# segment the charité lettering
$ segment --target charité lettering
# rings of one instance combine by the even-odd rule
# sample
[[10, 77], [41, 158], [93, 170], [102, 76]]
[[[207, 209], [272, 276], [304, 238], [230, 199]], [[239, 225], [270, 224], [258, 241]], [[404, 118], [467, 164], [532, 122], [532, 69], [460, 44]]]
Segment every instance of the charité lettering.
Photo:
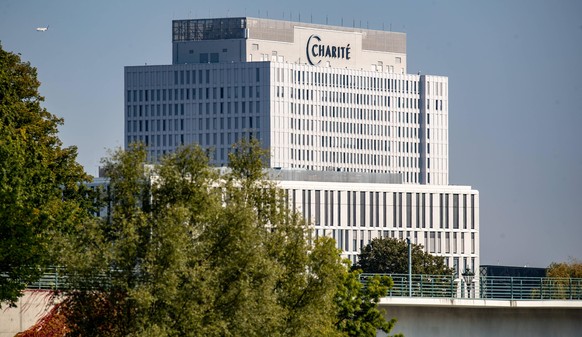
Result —
[[349, 43], [345, 46], [340, 46], [326, 45], [321, 43], [321, 38], [315, 34], [310, 36], [307, 42], [306, 49], [307, 58], [308, 62], [312, 65], [317, 65], [321, 63], [321, 57], [342, 59], [349, 60], [350, 58], [351, 48]]

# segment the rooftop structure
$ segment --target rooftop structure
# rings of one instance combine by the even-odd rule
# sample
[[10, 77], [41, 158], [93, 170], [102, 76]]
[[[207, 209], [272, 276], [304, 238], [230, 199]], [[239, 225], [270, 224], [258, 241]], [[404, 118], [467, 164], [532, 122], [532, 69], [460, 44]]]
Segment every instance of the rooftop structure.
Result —
[[375, 64], [374, 70], [402, 73], [406, 71], [406, 37], [404, 33], [296, 22], [246, 17], [228, 18], [174, 20], [172, 26], [173, 64], [246, 62], [257, 61], [269, 61], [330, 66], [360, 70], [364, 69], [368, 70]]

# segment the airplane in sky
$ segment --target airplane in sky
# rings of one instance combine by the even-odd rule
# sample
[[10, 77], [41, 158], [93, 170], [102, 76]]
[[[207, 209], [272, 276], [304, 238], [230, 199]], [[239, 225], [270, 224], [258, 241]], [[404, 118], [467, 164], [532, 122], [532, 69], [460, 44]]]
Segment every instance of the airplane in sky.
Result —
[[47, 27], [38, 27], [37, 26], [36, 31], [42, 32], [46, 32], [49, 28], [49, 26], [45, 26]]

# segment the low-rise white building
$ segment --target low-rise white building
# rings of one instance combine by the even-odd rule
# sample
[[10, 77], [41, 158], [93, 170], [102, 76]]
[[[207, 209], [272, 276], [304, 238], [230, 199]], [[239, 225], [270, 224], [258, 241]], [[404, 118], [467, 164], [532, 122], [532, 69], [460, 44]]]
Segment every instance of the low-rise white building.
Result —
[[367, 244], [374, 238], [389, 237], [403, 240], [409, 238], [413, 244], [422, 244], [429, 253], [445, 257], [446, 264], [460, 271], [479, 265], [479, 192], [468, 186], [441, 186], [401, 184], [392, 175], [370, 174], [366, 173], [358, 174], [355, 180], [352, 174], [290, 170], [273, 170], [270, 175], [286, 193], [291, 206], [303, 214], [305, 219], [314, 226], [314, 236], [326, 235], [335, 238], [338, 248], [343, 249], [344, 255], [355, 263], [361, 248]]

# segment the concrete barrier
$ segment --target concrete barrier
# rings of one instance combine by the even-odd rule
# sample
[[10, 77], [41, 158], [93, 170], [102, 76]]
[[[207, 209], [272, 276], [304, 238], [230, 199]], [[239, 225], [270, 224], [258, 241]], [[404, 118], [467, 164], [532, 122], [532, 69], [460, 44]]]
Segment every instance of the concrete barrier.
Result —
[[397, 318], [398, 321], [391, 333], [403, 333], [407, 337], [470, 336], [512, 336], [545, 336], [582, 336], [582, 301], [515, 301], [493, 300], [469, 300], [402, 298], [384, 298], [379, 306], [385, 310], [387, 318]]
[[4, 302], [0, 311], [0, 337], [12, 337], [16, 334], [25, 330], [32, 326], [52, 308], [51, 291], [45, 290], [27, 290], [19, 300], [16, 308], [9, 308]]

